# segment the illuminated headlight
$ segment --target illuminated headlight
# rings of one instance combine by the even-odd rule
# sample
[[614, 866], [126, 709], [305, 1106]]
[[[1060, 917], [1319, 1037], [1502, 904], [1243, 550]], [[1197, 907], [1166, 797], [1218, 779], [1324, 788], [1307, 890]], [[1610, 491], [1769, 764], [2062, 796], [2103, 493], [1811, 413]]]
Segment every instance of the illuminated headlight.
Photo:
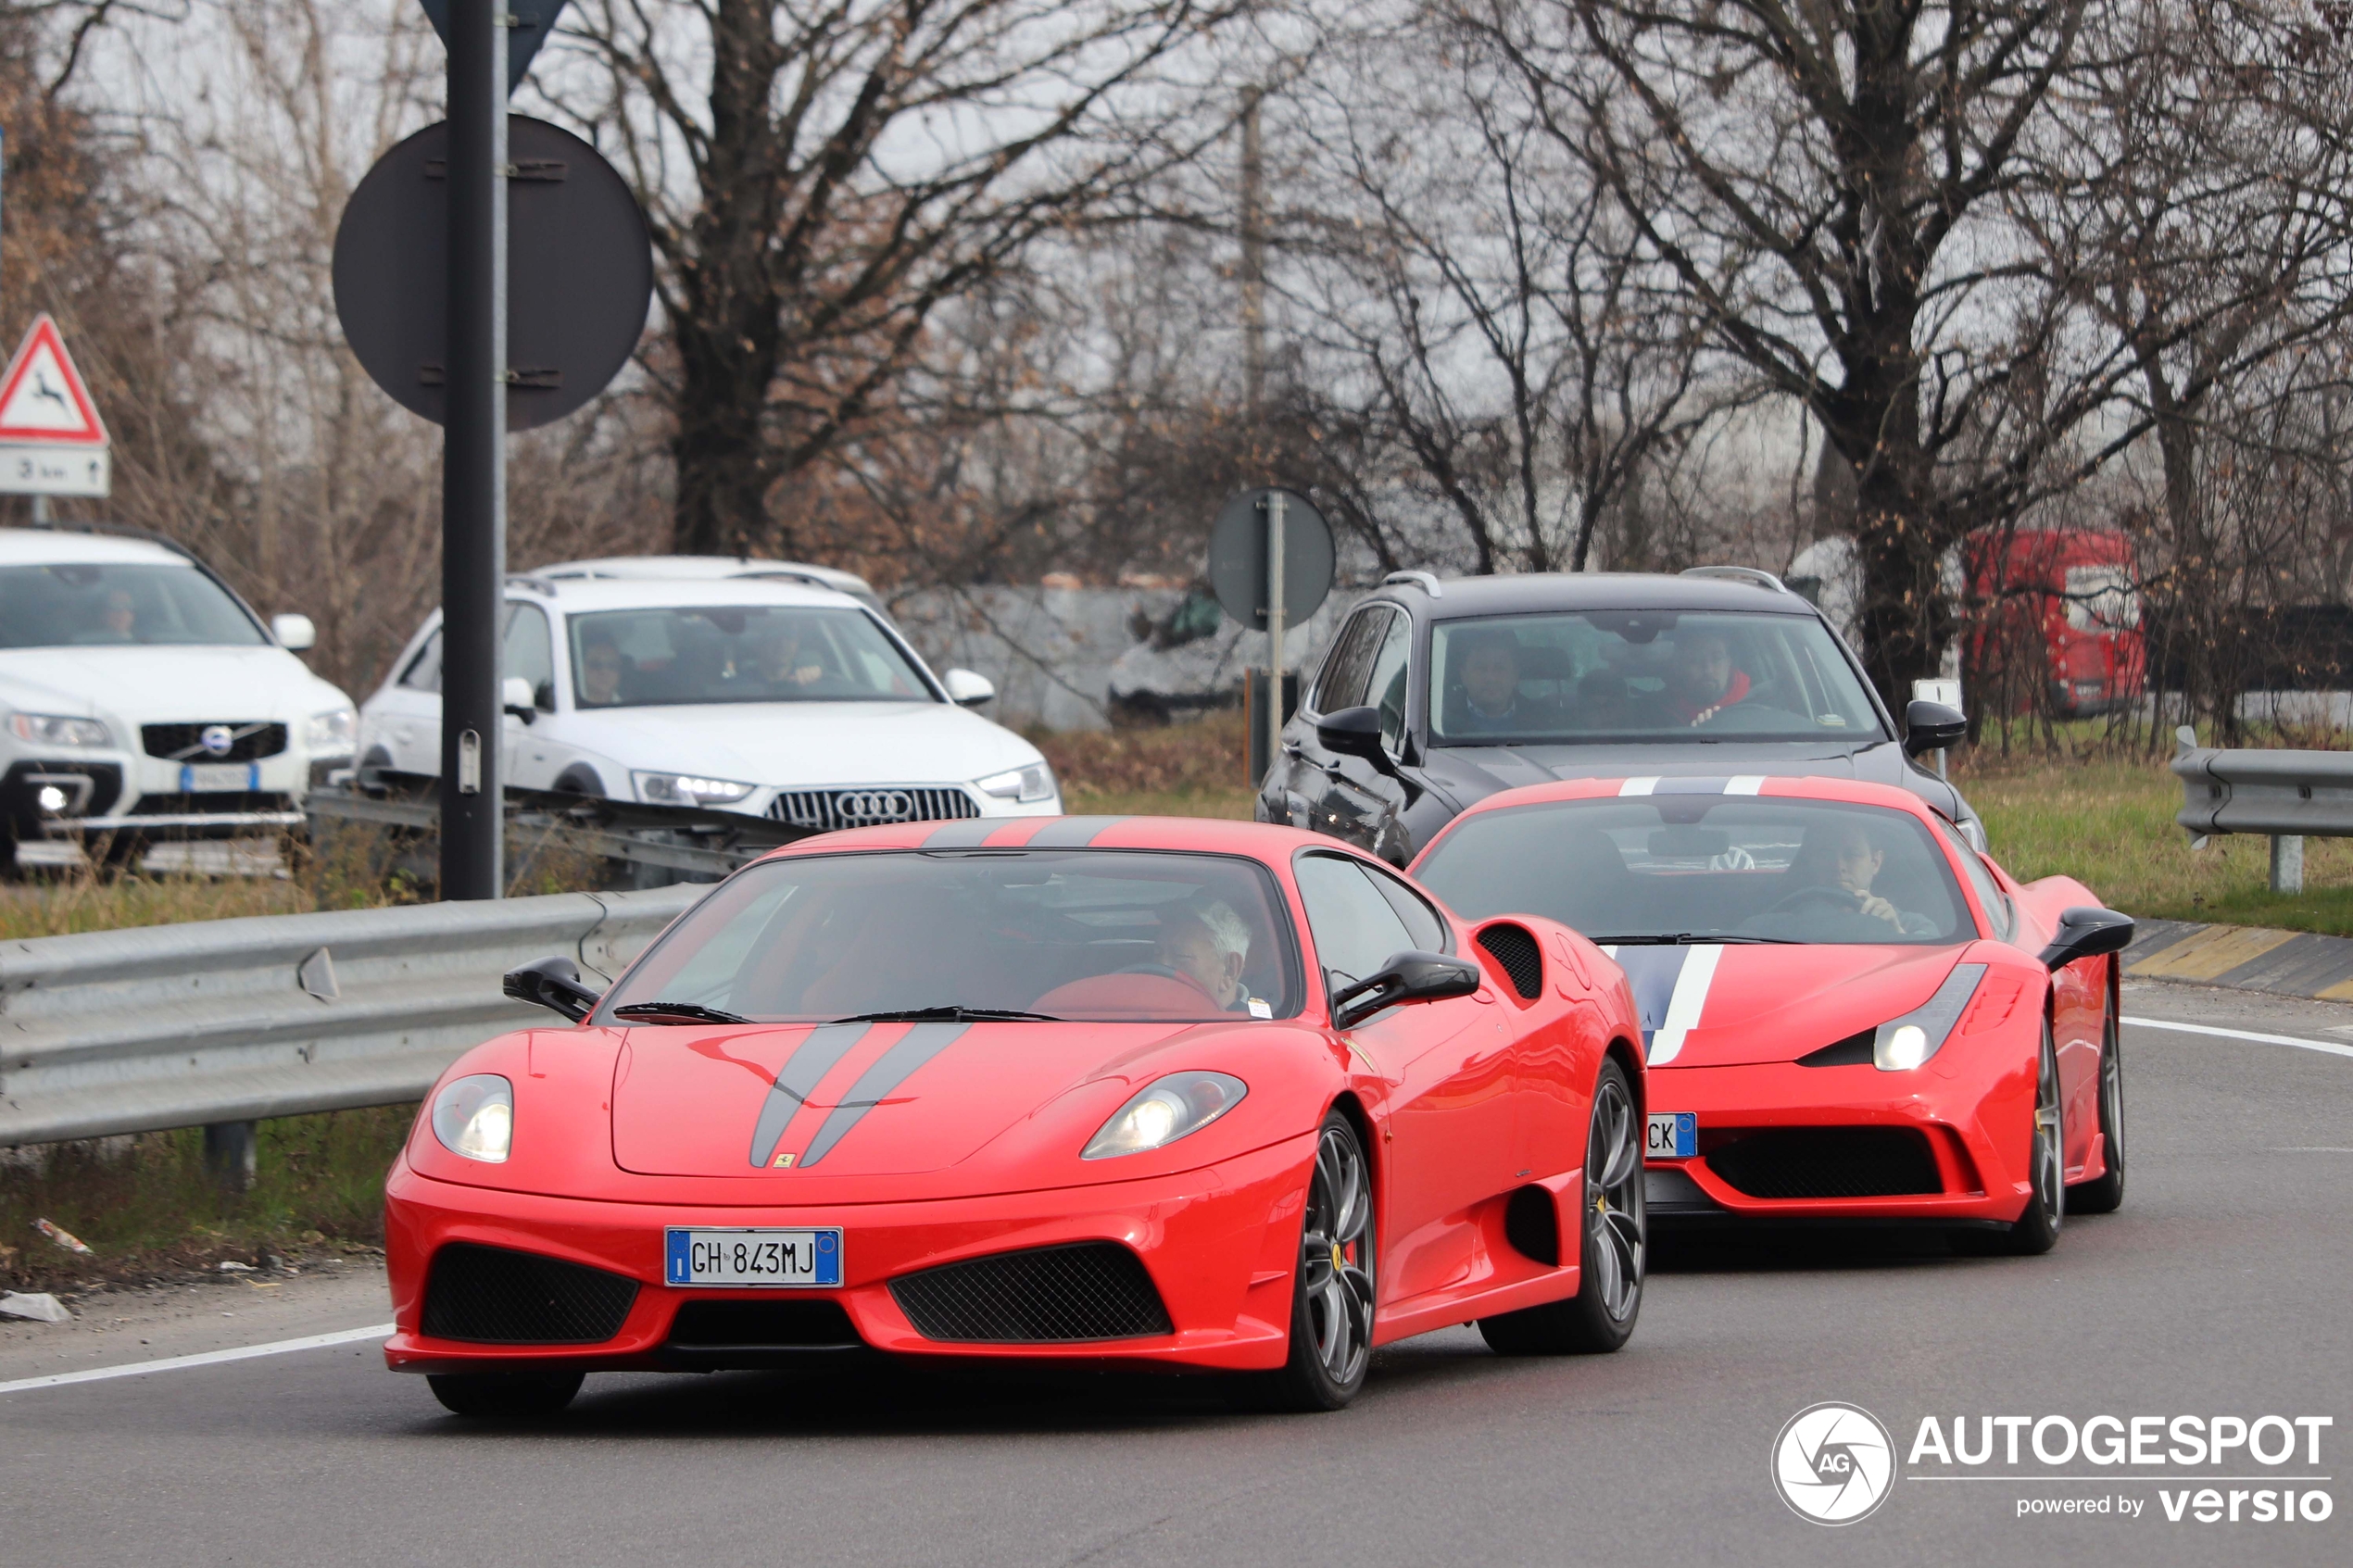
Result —
[[431, 1120], [436, 1138], [452, 1153], [470, 1160], [494, 1163], [506, 1161], [510, 1153], [513, 1118], [511, 1084], [506, 1077], [490, 1074], [472, 1074], [448, 1083], [434, 1098]]
[[1042, 760], [1037, 763], [975, 780], [975, 787], [994, 797], [1031, 803], [1048, 799], [1055, 794], [1055, 782], [1049, 766]]
[[730, 803], [743, 799], [756, 788], [755, 784], [698, 776], [639, 771], [634, 775], [639, 799], [648, 803], [685, 806], [698, 806]]
[[355, 750], [358, 716], [352, 708], [341, 708], [311, 716], [306, 723], [305, 742], [308, 751], [314, 756], [348, 756]]
[[1129, 1100], [1098, 1131], [1082, 1151], [1082, 1160], [1097, 1160], [1147, 1151], [1166, 1146], [1212, 1123], [1242, 1099], [1248, 1091], [1244, 1082], [1226, 1073], [1195, 1071], [1165, 1076]]
[[10, 729], [19, 738], [36, 745], [73, 747], [94, 747], [110, 746], [113, 738], [107, 725], [100, 721], [80, 717], [11, 713], [7, 721]]
[[1957, 964], [1931, 997], [1915, 1011], [1880, 1025], [1875, 1035], [1873, 1057], [1875, 1067], [1887, 1072], [1906, 1071], [1919, 1067], [1942, 1047], [1973, 996], [1987, 966], [1981, 964]]
[[68, 804], [68, 797], [64, 790], [55, 785], [41, 785], [35, 796], [37, 808], [44, 812], [56, 813], [64, 811]]

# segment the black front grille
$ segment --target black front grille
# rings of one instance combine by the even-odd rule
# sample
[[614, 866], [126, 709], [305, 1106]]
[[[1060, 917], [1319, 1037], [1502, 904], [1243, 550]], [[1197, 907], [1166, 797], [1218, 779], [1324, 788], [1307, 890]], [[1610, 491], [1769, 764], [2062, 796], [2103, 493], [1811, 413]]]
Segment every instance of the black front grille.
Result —
[[980, 807], [967, 792], [955, 786], [877, 786], [781, 793], [767, 811], [770, 818], [819, 833], [905, 822], [960, 820], [981, 816]]
[[1533, 1001], [1542, 994], [1542, 965], [1540, 947], [1533, 935], [1516, 924], [1500, 923], [1486, 927], [1478, 934], [1478, 942], [1504, 970], [1521, 998]]
[[152, 793], [142, 796], [127, 814], [132, 816], [215, 813], [285, 812], [294, 809], [291, 796], [270, 792], [201, 792], [194, 793]]
[[1944, 1189], [1933, 1155], [1920, 1133], [1900, 1128], [1829, 1127], [1772, 1130], [1742, 1136], [1705, 1154], [1705, 1164], [1731, 1187], [1751, 1198], [1781, 1199], [1835, 1199], [1940, 1193]]
[[[237, 762], [257, 760], [279, 755], [286, 749], [289, 730], [283, 722], [228, 721], [148, 724], [142, 728], [143, 742], [148, 756], [184, 762]], [[228, 732], [227, 749], [214, 750], [205, 745], [205, 733], [216, 728]]]
[[492, 1344], [590, 1344], [610, 1339], [621, 1330], [638, 1291], [636, 1281], [604, 1271], [530, 1253], [454, 1242], [442, 1248], [434, 1259], [422, 1322], [423, 1333], [432, 1337]]
[[934, 1340], [994, 1343], [1094, 1341], [1167, 1335], [1174, 1331], [1161, 1298], [1142, 1261], [1123, 1245], [1087, 1243], [1006, 1253], [931, 1269], [890, 1282], [893, 1296], [920, 1335]]
[[690, 1300], [679, 1309], [668, 1340], [673, 1347], [695, 1350], [731, 1350], [785, 1348], [840, 1348], [859, 1346], [862, 1342], [844, 1308], [837, 1300], [807, 1298], [760, 1299]]

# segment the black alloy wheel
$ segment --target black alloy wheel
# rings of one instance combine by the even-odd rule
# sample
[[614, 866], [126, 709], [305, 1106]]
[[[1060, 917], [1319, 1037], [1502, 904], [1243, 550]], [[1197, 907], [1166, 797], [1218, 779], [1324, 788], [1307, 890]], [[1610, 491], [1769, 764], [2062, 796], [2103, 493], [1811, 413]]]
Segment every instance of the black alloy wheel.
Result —
[[1369, 1163], [1353, 1124], [1337, 1110], [1327, 1114], [1321, 1128], [1305, 1204], [1299, 1266], [1295, 1276], [1288, 1362], [1266, 1378], [1260, 1390], [1266, 1407], [1299, 1411], [1328, 1411], [1344, 1408], [1363, 1387], [1369, 1365], [1376, 1301], [1376, 1227]]
[[1479, 1320], [1478, 1328], [1491, 1348], [1500, 1354], [1612, 1353], [1631, 1336], [1641, 1308], [1647, 1261], [1642, 1120], [1622, 1067], [1608, 1059], [1597, 1078], [1590, 1120], [1579, 1242], [1579, 1293], [1569, 1298]]
[[2101, 1134], [2106, 1169], [2101, 1176], [2068, 1189], [2067, 1207], [2070, 1211], [2088, 1214], [2111, 1212], [2120, 1208], [2125, 1192], [2126, 1159], [2120, 1007], [2117, 986], [2112, 974], [2105, 1010], [2098, 1083], [2098, 1128]]
[[2064, 1184], [2064, 1120], [2052, 1026], [2047, 1016], [2043, 1024], [2030, 1147], [2030, 1170], [2032, 1190], [2020, 1219], [2006, 1227], [1989, 1232], [1958, 1232], [1955, 1237], [1958, 1250], [1979, 1254], [2037, 1255], [2053, 1249], [2062, 1226], [2067, 1204], [2067, 1189]]
[[495, 1420], [525, 1420], [557, 1415], [570, 1404], [583, 1385], [584, 1375], [581, 1372], [553, 1370], [504, 1373], [428, 1374], [427, 1381], [436, 1399], [450, 1411], [463, 1417]]

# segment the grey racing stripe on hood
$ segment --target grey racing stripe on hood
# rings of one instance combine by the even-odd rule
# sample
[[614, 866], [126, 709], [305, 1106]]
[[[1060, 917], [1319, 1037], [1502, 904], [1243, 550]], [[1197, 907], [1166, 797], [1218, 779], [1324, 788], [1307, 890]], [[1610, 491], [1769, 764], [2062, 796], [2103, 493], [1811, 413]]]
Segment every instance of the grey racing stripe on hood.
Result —
[[1026, 841], [1023, 848], [1073, 848], [1088, 847], [1101, 833], [1129, 819], [1122, 816], [1072, 816], [1054, 820]]
[[978, 847], [988, 835], [1006, 824], [1007, 819], [979, 818], [957, 822], [937, 829], [926, 837], [920, 847], [925, 849]]
[[971, 1027], [968, 1023], [916, 1023], [862, 1073], [843, 1100], [829, 1111], [799, 1165], [804, 1169], [816, 1163], [846, 1135], [870, 1110]]
[[793, 1115], [824, 1076], [873, 1026], [868, 1022], [823, 1024], [811, 1032], [783, 1064], [765, 1100], [751, 1143], [750, 1164], [764, 1170], [775, 1154], [775, 1148]]

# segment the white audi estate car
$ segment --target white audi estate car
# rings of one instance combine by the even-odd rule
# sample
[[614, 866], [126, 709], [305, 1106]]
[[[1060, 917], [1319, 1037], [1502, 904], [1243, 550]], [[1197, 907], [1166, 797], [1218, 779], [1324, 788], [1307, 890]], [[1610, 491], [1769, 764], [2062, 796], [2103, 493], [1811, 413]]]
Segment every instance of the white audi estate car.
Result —
[[[557, 577], [533, 573], [510, 578], [505, 595], [503, 781], [515, 787], [758, 815], [814, 832], [891, 822], [1061, 814], [1059, 788], [1043, 757], [1025, 739], [970, 710], [996, 695], [985, 677], [958, 669], [937, 677], [880, 612], [844, 593], [786, 578], [638, 574], [623, 571]], [[361, 708], [359, 780], [368, 786], [415, 787], [439, 774], [442, 641], [437, 612], [400, 653], [383, 685]]]
[[295, 657], [316, 638], [307, 616], [282, 614], [267, 622], [196, 558], [176, 546], [131, 532], [67, 526], [0, 530], [0, 869], [17, 862], [17, 845], [75, 837], [125, 858], [154, 839], [239, 836], [299, 825], [304, 794], [332, 771], [352, 766], [356, 716], [349, 697]]

